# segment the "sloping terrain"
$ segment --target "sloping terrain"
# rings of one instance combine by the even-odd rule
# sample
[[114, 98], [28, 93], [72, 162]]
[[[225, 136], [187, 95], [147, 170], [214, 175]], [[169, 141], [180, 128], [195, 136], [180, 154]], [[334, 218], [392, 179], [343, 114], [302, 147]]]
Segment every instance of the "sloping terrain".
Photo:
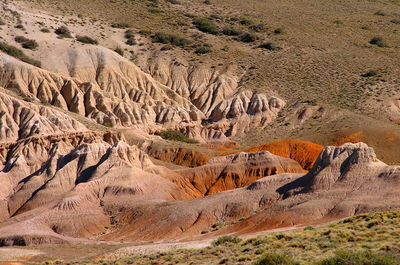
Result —
[[108, 1], [0, 0], [0, 246], [17, 246], [72, 243], [95, 244], [101, 241], [111, 244], [199, 240], [211, 240], [224, 235], [246, 235], [272, 229], [290, 229], [297, 226], [318, 225], [357, 214], [400, 209], [398, 190], [400, 174], [398, 146], [400, 142], [398, 84], [399, 41], [397, 37], [400, 7], [392, 1], [369, 2], [361, 5], [356, 1], [288, 1], [182, 0]]

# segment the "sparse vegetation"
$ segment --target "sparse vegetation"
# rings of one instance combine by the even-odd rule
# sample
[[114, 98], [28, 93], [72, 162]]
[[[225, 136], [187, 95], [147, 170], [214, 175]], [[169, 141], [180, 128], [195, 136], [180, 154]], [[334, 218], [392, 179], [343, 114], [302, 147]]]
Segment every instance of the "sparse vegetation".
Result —
[[126, 29], [124, 28], [129, 28], [130, 26], [130, 24], [125, 22], [116, 22], [118, 23], [114, 23], [110, 26], [112, 27], [115, 28]]
[[177, 35], [160, 32], [157, 32], [153, 37], [153, 42], [161, 43], [165, 44], [169, 44], [183, 47], [189, 44], [190, 42], [191, 41], [183, 37], [181, 37]]
[[[155, 261], [159, 264], [170, 264], [174, 262], [189, 264], [252, 264], [256, 265], [271, 264], [341, 265], [390, 265], [399, 264], [399, 258], [398, 254], [400, 249], [400, 229], [398, 225], [400, 221], [400, 211], [358, 215], [327, 226], [315, 228], [307, 227], [301, 230], [279, 233], [272, 233], [248, 239], [244, 241], [238, 237], [229, 235], [220, 237], [213, 242], [211, 246], [201, 249], [183, 249], [154, 254], [138, 255], [130, 255], [116, 260], [104, 261], [104, 264], [151, 264]], [[86, 264], [98, 264], [98, 261], [87, 260]], [[218, 222], [213, 227], [222, 227], [223, 224]], [[372, 221], [375, 225], [368, 229], [368, 225]], [[206, 234], [212, 231], [202, 231], [201, 234]], [[72, 264], [83, 264], [78, 262]]]
[[6, 24], [2, 18], [0, 18], [0, 26], [5, 25]]
[[72, 38], [72, 35], [70, 30], [65, 26], [61, 26], [55, 30], [55, 33], [61, 38]]
[[118, 47], [113, 50], [119, 54], [119, 55], [124, 56], [124, 50], [120, 47]]
[[24, 42], [23, 41], [22, 46], [23, 48], [28, 49], [34, 50], [35, 49], [39, 46], [37, 42], [34, 40], [28, 40]]
[[44, 33], [50, 33], [50, 30], [47, 28], [42, 28], [40, 31]]
[[174, 130], [165, 130], [167, 131], [162, 131], [157, 133], [160, 137], [166, 140], [179, 141], [179, 142], [192, 143], [198, 143], [198, 141], [194, 139], [192, 139], [184, 135], [182, 132]]
[[255, 261], [254, 265], [295, 265], [300, 264], [292, 259], [292, 258], [285, 254], [275, 253], [268, 253], [265, 255], [260, 259], [256, 262]]
[[379, 37], [375, 37], [370, 40], [370, 44], [375, 45], [379, 47], [386, 47], [388, 46], [384, 40], [383, 38], [378, 36]]
[[355, 252], [350, 251], [346, 250], [343, 250], [336, 252], [334, 256], [325, 259], [319, 262], [318, 265], [339, 265], [343, 264], [366, 265], [396, 265], [400, 262], [399, 258], [393, 255], [388, 254], [384, 254], [374, 253], [368, 250]]
[[198, 54], [203, 54], [210, 53], [212, 51], [211, 46], [210, 44], [204, 44], [197, 46], [197, 48], [195, 49], [195, 53]]
[[271, 42], [267, 42], [265, 43], [261, 43], [263, 44], [259, 45], [259, 48], [261, 48], [273, 51], [278, 49], [278, 46], [275, 44]]
[[41, 62], [31, 58], [24, 54], [24, 52], [17, 48], [4, 42], [0, 42], [0, 50], [5, 53], [18, 59], [22, 61], [33, 65], [39, 67], [41, 67]]
[[82, 43], [86, 44], [90, 44], [97, 45], [98, 43], [98, 41], [88, 36], [82, 36], [78, 35], [76, 38], [76, 40]]
[[376, 76], [380, 73], [376, 70], [372, 69], [370, 70], [360, 76], [364, 77], [371, 77]]
[[215, 246], [224, 245], [224, 244], [231, 243], [236, 244], [241, 242], [242, 240], [242, 239], [236, 236], [232, 236], [228, 235], [226, 236], [224, 236], [220, 237], [212, 243], [214, 247]]
[[219, 33], [219, 29], [217, 25], [211, 20], [206, 18], [198, 18], [194, 20], [193, 24], [201, 31], [206, 33], [213, 34], [215, 35]]
[[239, 40], [242, 42], [244, 42], [248, 43], [253, 42], [257, 40], [257, 35], [256, 35], [253, 33], [245, 33], [239, 36]]
[[231, 36], [237, 36], [241, 34], [241, 30], [238, 29], [233, 26], [228, 26], [224, 27], [222, 32], [224, 35]]

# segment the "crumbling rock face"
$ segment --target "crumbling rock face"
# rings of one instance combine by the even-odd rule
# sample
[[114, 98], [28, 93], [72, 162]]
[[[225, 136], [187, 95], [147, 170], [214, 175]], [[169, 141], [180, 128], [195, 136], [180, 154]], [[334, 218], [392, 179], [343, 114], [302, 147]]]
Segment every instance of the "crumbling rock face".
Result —
[[[398, 190], [400, 183], [399, 167], [391, 167], [377, 160], [372, 149], [361, 143], [359, 144], [347, 144], [340, 147], [328, 147], [322, 152], [312, 170], [307, 175], [297, 174], [280, 174], [259, 179], [246, 187], [219, 193], [202, 198], [186, 201], [177, 201], [166, 204], [155, 204], [146, 210], [142, 208], [121, 214], [120, 218], [128, 223], [135, 223], [135, 226], [127, 225], [119, 231], [106, 235], [104, 239], [119, 238], [127, 239], [132, 238], [139, 240], [183, 238], [189, 239], [220, 235], [230, 233], [246, 233], [287, 226], [315, 224], [349, 216], [359, 213], [396, 209], [400, 208]], [[215, 222], [224, 223], [223, 227], [217, 231], [201, 234], [201, 231], [210, 231]], [[147, 220], [150, 226], [143, 230], [139, 228]], [[142, 211], [140, 215], [134, 215], [136, 210]], [[245, 221], [236, 222], [245, 216]]]
[[44, 136], [54, 134], [59, 134], [63, 132], [83, 131], [87, 130], [86, 127], [74, 119], [50, 107], [40, 106], [20, 100], [19, 100], [4, 93], [0, 89], [0, 143], [5, 142], [14, 142], [19, 139], [34, 136]]
[[100, 47], [86, 46], [74, 49], [65, 49], [56, 54], [47, 55], [43, 65], [56, 73], [50, 72], [21, 62], [4, 54], [0, 54], [0, 85], [6, 89], [15, 91], [25, 97], [58, 107], [92, 119], [98, 123], [109, 126], [128, 127], [135, 126], [149, 132], [167, 128], [178, 128], [195, 138], [204, 141], [226, 140], [226, 136], [231, 136], [246, 131], [249, 125], [263, 126], [273, 120], [285, 103], [280, 99], [248, 91], [240, 92], [238, 86], [240, 79], [235, 71], [228, 68], [224, 71], [211, 70], [204, 67], [191, 67], [183, 64], [159, 61], [149, 66], [149, 75], [113, 51]]
[[223, 191], [243, 187], [248, 185], [257, 179], [272, 175], [283, 173], [300, 173], [304, 172], [297, 162], [292, 160], [276, 156], [268, 152], [261, 152], [257, 153], [240, 153], [223, 157], [216, 157], [211, 159], [206, 165], [190, 170], [191, 169], [176, 171], [188, 178], [195, 188], [197, 188], [203, 195], [211, 195]]
[[150, 146], [146, 148], [145, 152], [150, 155], [150, 156], [160, 160], [182, 166], [191, 167], [196, 167], [201, 166], [205, 164], [209, 161], [210, 157], [204, 153], [196, 151], [183, 148], [161, 148], [154, 145], [150, 145]]
[[292, 159], [296, 161], [301, 165], [304, 170], [310, 170], [313, 166], [316, 160], [324, 147], [321, 145], [316, 144], [311, 142], [293, 139], [286, 140], [276, 141], [261, 145], [242, 150], [240, 152], [253, 152], [268, 151], [276, 155]]

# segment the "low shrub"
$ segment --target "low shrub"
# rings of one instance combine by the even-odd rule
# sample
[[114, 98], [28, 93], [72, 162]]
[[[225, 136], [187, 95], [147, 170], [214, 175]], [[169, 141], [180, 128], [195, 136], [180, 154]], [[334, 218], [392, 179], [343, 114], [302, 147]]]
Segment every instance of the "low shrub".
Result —
[[238, 29], [232, 26], [227, 26], [223, 28], [222, 32], [224, 35], [231, 36], [237, 36], [241, 34], [241, 31]]
[[189, 44], [190, 44], [190, 40], [187, 39], [179, 36], [177, 35], [160, 32], [157, 32], [153, 37], [153, 42], [161, 43], [165, 44], [169, 44], [183, 47]]
[[250, 26], [249, 29], [256, 32], [263, 32], [267, 30], [268, 29], [266, 25], [262, 23], [260, 24], [258, 24]]
[[23, 30], [25, 30], [25, 27], [21, 24], [19, 24], [15, 26], [15, 28]]
[[193, 24], [201, 31], [206, 33], [213, 34], [215, 35], [219, 33], [219, 29], [217, 25], [211, 20], [206, 18], [198, 18], [194, 20]]
[[72, 35], [70, 30], [65, 26], [62, 26], [58, 28], [55, 31], [55, 32], [59, 37], [64, 38], [72, 38]]
[[385, 16], [388, 14], [386, 12], [382, 10], [379, 10], [374, 13], [374, 14], [380, 16]]
[[327, 258], [323, 260], [318, 263], [320, 265], [340, 265], [344, 264], [361, 265], [392, 265], [399, 264], [400, 261], [398, 257], [390, 254], [384, 254], [374, 253], [370, 251], [364, 251], [354, 252], [343, 250], [339, 250], [341, 251], [336, 252], [334, 256]]
[[0, 18], [0, 26], [5, 25], [6, 24], [3, 19]]
[[160, 137], [166, 140], [178, 141], [188, 143], [198, 143], [198, 141], [194, 139], [189, 138], [179, 131], [173, 130], [165, 130], [167, 131], [162, 131], [157, 133]]
[[107, 121], [103, 123], [103, 126], [110, 128], [114, 127], [114, 124], [111, 122]]
[[124, 56], [124, 50], [120, 47], [118, 47], [114, 49], [115, 52], [122, 56]]
[[26, 49], [31, 49], [31, 50], [35, 49], [39, 46], [38, 43], [34, 40], [28, 40], [22, 43], [22, 47]]
[[139, 33], [140, 35], [145, 36], [149, 36], [153, 33], [149, 30], [140, 30]]
[[371, 77], [376, 76], [380, 73], [376, 70], [372, 69], [373, 70], [370, 70], [360, 76], [364, 77]]
[[50, 30], [47, 28], [42, 28], [40, 31], [44, 33], [50, 33]]
[[39, 67], [41, 67], [41, 62], [31, 58], [26, 55], [25, 55], [23, 51], [19, 49], [4, 42], [0, 42], [0, 50], [5, 53], [18, 59], [22, 61], [33, 65]]
[[29, 39], [23, 36], [16, 36], [14, 39], [16, 42], [21, 43], [28, 41]]
[[379, 47], [387, 47], [387, 45], [385, 41], [384, 41], [382, 37], [375, 37], [370, 40], [370, 44], [375, 45], [377, 45]]
[[198, 54], [203, 54], [210, 53], [212, 51], [211, 46], [210, 44], [204, 44], [199, 46], [195, 49], [195, 53]]
[[168, 2], [172, 4], [179, 5], [181, 4], [181, 2], [177, 0], [167, 0]]
[[114, 23], [110, 26], [113, 28], [118, 28], [125, 29], [123, 28], [128, 28], [131, 26], [127, 23], [123, 22], [116, 22], [118, 23]]
[[273, 50], [277, 50], [278, 48], [279, 47], [275, 44], [271, 42], [267, 42], [265, 43], [261, 43], [263, 44], [259, 45], [259, 48], [261, 48], [273, 51]]
[[239, 23], [243, 25], [251, 25], [255, 23], [250, 19], [245, 17], [241, 17], [239, 20]]
[[397, 24], [400, 24], [400, 19], [395, 19], [397, 18], [393, 19], [392, 18], [391, 23]]
[[240, 35], [238, 40], [244, 42], [248, 43], [253, 42], [257, 40], [257, 35], [256, 35], [253, 33], [245, 33], [241, 35]]
[[242, 241], [242, 239], [236, 236], [232, 236], [228, 235], [220, 237], [217, 239], [212, 243], [214, 247], [215, 246], [222, 245], [226, 243], [232, 243], [236, 244]]
[[79, 36], [79, 34], [76, 38], [76, 40], [82, 43], [86, 44], [90, 44], [97, 45], [98, 43], [98, 41], [88, 36]]
[[285, 254], [273, 253], [268, 253], [264, 255], [264, 256], [254, 263], [254, 265], [294, 265], [301, 264], [295, 261], [290, 257]]

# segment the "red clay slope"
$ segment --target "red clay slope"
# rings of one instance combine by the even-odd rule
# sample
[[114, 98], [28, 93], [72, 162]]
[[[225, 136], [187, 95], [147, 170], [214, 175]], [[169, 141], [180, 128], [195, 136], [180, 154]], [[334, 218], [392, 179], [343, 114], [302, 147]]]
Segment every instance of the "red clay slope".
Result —
[[311, 142], [294, 139], [288, 139], [286, 140], [276, 141], [243, 150], [233, 152], [231, 153], [242, 152], [253, 152], [268, 151], [276, 155], [292, 159], [296, 161], [301, 165], [304, 170], [310, 170], [314, 164], [318, 156], [324, 147], [321, 145], [316, 144]]

